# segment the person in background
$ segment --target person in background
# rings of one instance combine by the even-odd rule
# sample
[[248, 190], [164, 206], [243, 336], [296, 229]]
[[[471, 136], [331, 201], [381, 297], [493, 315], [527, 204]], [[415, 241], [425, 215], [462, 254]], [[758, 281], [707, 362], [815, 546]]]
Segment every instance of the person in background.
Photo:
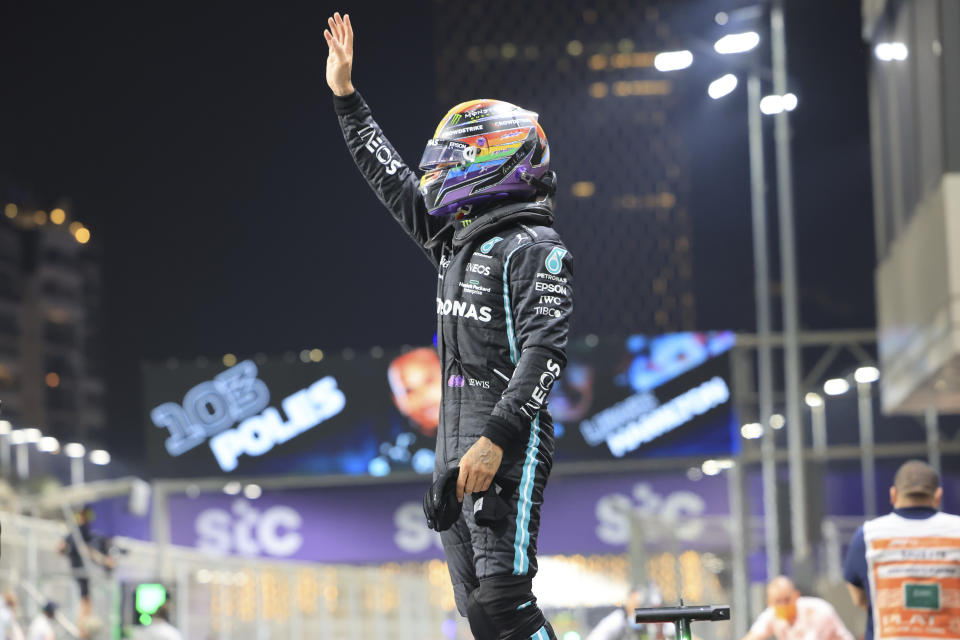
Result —
[[440, 413], [442, 374], [440, 361], [435, 349], [428, 347], [421, 347], [403, 354], [392, 361], [388, 369], [387, 376], [395, 404], [400, 412], [416, 424], [423, 435], [432, 438], [436, 436]]
[[54, 602], [48, 602], [32, 621], [29, 626], [27, 640], [56, 640], [56, 635], [54, 629], [54, 617], [57, 606]]
[[183, 635], [171, 624], [169, 609], [165, 603], [159, 607], [152, 617], [151, 623], [140, 632], [136, 637], [137, 640], [183, 640]]
[[960, 638], [960, 516], [938, 512], [943, 494], [938, 473], [927, 462], [912, 460], [903, 464], [896, 472], [889, 496], [894, 512], [867, 522], [854, 533], [845, 561], [844, 576], [854, 603], [867, 610], [866, 640], [912, 637]]
[[96, 534], [91, 527], [95, 517], [95, 513], [91, 506], [85, 506], [75, 513], [76, 523], [82, 542], [75, 540], [72, 535], [68, 535], [60, 542], [59, 551], [68, 557], [79, 587], [81, 597], [80, 608], [77, 620], [77, 625], [81, 630], [86, 628], [86, 621], [92, 614], [90, 595], [90, 577], [84, 564], [83, 555], [84, 547], [91, 561], [109, 573], [116, 567], [116, 561], [106, 553], [105, 538]]
[[790, 579], [781, 575], [769, 583], [767, 589], [767, 607], [756, 620], [744, 640], [765, 640], [772, 637], [778, 640], [855, 640], [840, 619], [833, 606], [821, 598], [801, 596]]
[[631, 590], [624, 602], [622, 607], [616, 609], [601, 620], [586, 637], [586, 640], [630, 640], [642, 638], [648, 639], [661, 638], [674, 635], [672, 624], [639, 624], [634, 621], [634, 613], [637, 608], [645, 605], [658, 606], [662, 603], [659, 592], [655, 587], [651, 587], [650, 592], [651, 597], [647, 599], [644, 588], [637, 587]]
[[6, 591], [0, 599], [0, 640], [24, 640], [23, 632], [17, 620], [18, 599], [13, 591]]

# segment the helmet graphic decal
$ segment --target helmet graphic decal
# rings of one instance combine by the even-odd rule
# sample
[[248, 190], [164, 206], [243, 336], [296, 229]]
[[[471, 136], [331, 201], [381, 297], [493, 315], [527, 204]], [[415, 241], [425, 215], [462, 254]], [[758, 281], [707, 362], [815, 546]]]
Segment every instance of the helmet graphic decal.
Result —
[[549, 146], [537, 114], [503, 101], [484, 99], [465, 102], [455, 106], [444, 116], [426, 147], [418, 167], [424, 172], [420, 181], [420, 189], [429, 213], [433, 215], [445, 215], [504, 199], [533, 200], [538, 196], [538, 181], [549, 170]]

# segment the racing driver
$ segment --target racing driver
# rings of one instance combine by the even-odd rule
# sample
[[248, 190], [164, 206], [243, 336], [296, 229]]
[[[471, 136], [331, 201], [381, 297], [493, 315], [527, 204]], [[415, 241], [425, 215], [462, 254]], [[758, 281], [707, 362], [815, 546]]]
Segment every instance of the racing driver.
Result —
[[550, 154], [547, 139], [535, 113], [499, 100], [479, 99], [457, 104], [442, 118], [420, 161], [420, 179], [402, 160], [371, 115], [371, 111], [352, 84], [353, 32], [349, 17], [337, 13], [328, 20], [326, 80], [334, 94], [334, 106], [350, 154], [375, 194], [440, 272], [436, 298], [438, 349], [443, 369], [441, 410], [436, 445], [435, 480], [456, 473], [454, 519], [441, 534], [459, 612], [466, 617], [477, 640], [534, 638], [544, 640], [556, 638], [532, 594], [541, 503], [554, 452], [553, 422], [546, 406], [547, 396], [565, 365], [568, 322], [572, 307], [572, 258], [552, 226], [556, 176], [549, 170]]

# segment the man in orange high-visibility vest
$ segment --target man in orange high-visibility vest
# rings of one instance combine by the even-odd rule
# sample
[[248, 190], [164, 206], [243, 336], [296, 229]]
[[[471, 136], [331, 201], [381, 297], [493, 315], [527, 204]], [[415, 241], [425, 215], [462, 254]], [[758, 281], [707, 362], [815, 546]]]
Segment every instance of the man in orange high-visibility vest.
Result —
[[943, 494], [938, 473], [925, 462], [914, 460], [903, 464], [897, 472], [889, 494], [894, 512], [865, 523], [854, 535], [845, 562], [844, 573], [853, 601], [868, 611], [868, 621], [865, 640], [923, 639], [927, 638], [960, 639], [960, 516], [946, 514], [938, 511]]

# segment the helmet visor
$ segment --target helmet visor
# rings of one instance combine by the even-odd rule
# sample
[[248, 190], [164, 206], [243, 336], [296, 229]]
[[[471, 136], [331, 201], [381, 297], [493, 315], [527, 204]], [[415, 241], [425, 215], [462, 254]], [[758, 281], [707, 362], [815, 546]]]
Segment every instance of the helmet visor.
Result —
[[426, 171], [453, 165], [473, 162], [477, 154], [477, 148], [455, 140], [429, 139], [419, 165], [420, 169]]

